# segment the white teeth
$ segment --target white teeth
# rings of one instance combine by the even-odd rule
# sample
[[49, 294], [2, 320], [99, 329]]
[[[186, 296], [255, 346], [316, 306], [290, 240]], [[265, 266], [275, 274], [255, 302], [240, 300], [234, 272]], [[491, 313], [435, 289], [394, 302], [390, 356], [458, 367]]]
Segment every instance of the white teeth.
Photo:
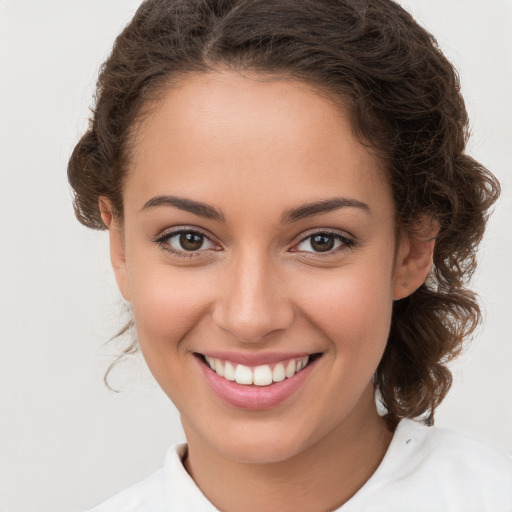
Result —
[[303, 369], [307, 364], [309, 360], [309, 356], [307, 356], [298, 361], [296, 372], [297, 370], [297, 372]]
[[285, 378], [285, 369], [283, 364], [282, 363], [278, 363], [275, 367], [273, 372], [272, 379], [275, 382], [279, 382], [284, 380]]
[[292, 377], [296, 372], [296, 365], [294, 360], [290, 360], [285, 369], [285, 376], [288, 378]]
[[224, 368], [224, 378], [230, 381], [234, 381], [235, 379], [235, 369], [233, 365], [229, 362], [226, 362]]
[[253, 371], [248, 367], [240, 364], [236, 366], [235, 375], [235, 380], [238, 384], [242, 384], [249, 385], [253, 383]]
[[215, 367], [215, 371], [218, 375], [223, 376], [224, 376], [224, 366], [220, 360], [219, 359], [215, 359], [214, 361]]
[[264, 366], [259, 366], [254, 369], [253, 374], [253, 381], [255, 385], [260, 386], [266, 386], [271, 384], [273, 380], [273, 375], [272, 371], [268, 365], [262, 365]]
[[281, 382], [286, 378], [290, 378], [303, 369], [309, 363], [309, 355], [299, 359], [294, 359], [277, 363], [273, 369], [268, 365], [262, 365], [251, 368], [245, 365], [237, 364], [208, 356], [205, 357], [206, 362], [215, 373], [229, 381], [235, 381], [239, 384], [248, 385], [267, 386], [275, 382]]
[[205, 358], [209, 365], [211, 369], [215, 371], [215, 362], [213, 358], [206, 356], [205, 357]]

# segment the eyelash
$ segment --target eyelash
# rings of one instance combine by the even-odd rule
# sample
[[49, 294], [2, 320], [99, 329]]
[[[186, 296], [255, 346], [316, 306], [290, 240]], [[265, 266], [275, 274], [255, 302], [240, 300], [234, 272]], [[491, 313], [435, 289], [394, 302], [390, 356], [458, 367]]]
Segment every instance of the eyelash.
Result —
[[346, 251], [355, 247], [356, 243], [353, 239], [343, 235], [336, 231], [332, 231], [327, 229], [328, 230], [322, 230], [311, 232], [300, 238], [300, 240], [293, 247], [297, 246], [309, 239], [312, 240], [316, 236], [324, 236], [331, 237], [340, 242], [340, 246], [323, 252], [293, 250], [290, 252], [304, 252], [308, 254], [307, 258], [319, 258], [331, 256], [338, 253]]
[[[294, 247], [299, 245], [305, 241], [316, 236], [326, 236], [331, 237], [342, 243], [339, 247], [323, 252], [305, 251], [293, 250], [290, 252], [301, 252], [308, 253], [310, 258], [322, 258], [336, 253], [345, 251], [354, 248], [356, 244], [354, 240], [335, 231], [325, 230], [320, 230], [308, 234], [302, 237], [295, 243]], [[179, 251], [172, 248], [168, 241], [174, 237], [183, 234], [188, 234], [199, 235], [203, 237], [211, 243], [215, 244], [208, 235], [196, 229], [184, 229], [182, 228], [177, 230], [166, 233], [156, 239], [155, 243], [163, 249], [173, 255], [181, 258], [190, 259], [194, 257], [201, 256], [207, 250], [187, 251]]]
[[182, 228], [177, 230], [165, 233], [161, 236], [156, 239], [154, 242], [164, 250], [170, 253], [174, 256], [186, 259], [190, 259], [194, 257], [201, 256], [204, 250], [192, 251], [179, 251], [172, 248], [168, 241], [172, 238], [178, 235], [184, 234], [188, 234], [199, 235], [203, 237], [207, 240], [214, 244], [214, 243], [208, 235], [196, 229], [190, 229]]

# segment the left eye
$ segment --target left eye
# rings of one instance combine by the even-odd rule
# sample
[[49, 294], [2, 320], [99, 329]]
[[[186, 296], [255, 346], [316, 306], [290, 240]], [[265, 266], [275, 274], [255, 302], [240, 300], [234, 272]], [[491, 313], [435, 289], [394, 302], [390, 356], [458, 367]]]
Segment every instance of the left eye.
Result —
[[214, 243], [201, 233], [193, 231], [181, 231], [175, 233], [170, 236], [166, 237], [165, 242], [174, 250], [178, 252], [184, 251], [188, 252], [205, 250], [214, 248]]
[[297, 251], [314, 252], [328, 252], [337, 249], [343, 245], [351, 245], [350, 241], [345, 239], [339, 235], [335, 235], [327, 233], [317, 233], [302, 240], [297, 246]]

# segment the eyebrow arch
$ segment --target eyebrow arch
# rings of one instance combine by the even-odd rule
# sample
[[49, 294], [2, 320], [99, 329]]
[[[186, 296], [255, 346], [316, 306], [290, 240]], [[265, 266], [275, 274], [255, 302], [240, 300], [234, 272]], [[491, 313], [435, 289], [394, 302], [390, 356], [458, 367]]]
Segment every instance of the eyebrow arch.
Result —
[[225, 217], [223, 213], [215, 208], [207, 204], [189, 199], [181, 198], [170, 195], [163, 195], [154, 197], [145, 203], [142, 210], [160, 206], [173, 206], [177, 208], [205, 218], [225, 222]]
[[281, 222], [282, 224], [295, 222], [308, 217], [325, 213], [345, 207], [359, 208], [369, 213], [370, 212], [370, 208], [367, 204], [354, 199], [343, 197], [336, 197], [323, 200], [317, 202], [307, 203], [298, 207], [284, 211], [281, 217]]

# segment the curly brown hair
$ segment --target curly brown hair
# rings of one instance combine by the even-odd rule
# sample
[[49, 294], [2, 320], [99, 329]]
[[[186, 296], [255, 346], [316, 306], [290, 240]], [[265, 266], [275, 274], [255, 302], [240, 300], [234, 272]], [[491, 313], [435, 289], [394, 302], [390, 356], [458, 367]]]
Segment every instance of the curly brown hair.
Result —
[[[105, 229], [98, 207], [99, 196], [109, 198], [120, 221], [123, 215], [123, 179], [127, 171], [132, 130], [143, 114], [143, 107], [183, 72], [206, 72], [224, 67], [237, 71], [254, 70], [288, 77], [305, 82], [347, 107], [357, 138], [385, 161], [394, 193], [397, 232], [417, 237], [421, 219], [430, 218], [439, 226], [434, 253], [433, 279], [406, 298], [395, 302], [387, 347], [376, 373], [375, 382], [390, 420], [424, 415], [432, 423], [434, 411], [450, 388], [452, 377], [446, 363], [460, 352], [462, 344], [481, 320], [475, 294], [466, 287], [475, 268], [477, 247], [483, 235], [489, 210], [499, 195], [499, 184], [494, 175], [464, 152], [468, 136], [468, 121], [457, 73], [438, 47], [434, 38], [403, 9], [391, 0], [145, 0], [118, 38], [99, 75], [95, 105], [89, 128], [75, 147], [68, 165], [68, 179], [74, 191], [76, 216], [83, 224], [94, 229]], [[134, 343], [124, 353], [134, 352]]]

